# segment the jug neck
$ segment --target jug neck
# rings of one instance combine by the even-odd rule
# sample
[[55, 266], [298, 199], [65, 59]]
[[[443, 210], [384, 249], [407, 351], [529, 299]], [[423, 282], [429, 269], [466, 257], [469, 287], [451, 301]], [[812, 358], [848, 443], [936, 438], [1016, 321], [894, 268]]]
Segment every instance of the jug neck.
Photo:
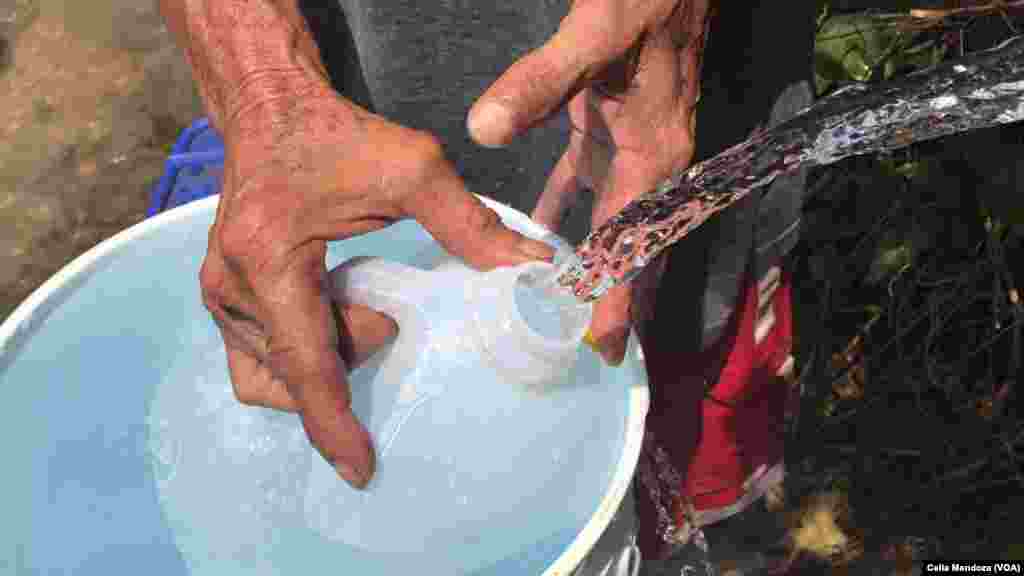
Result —
[[479, 275], [470, 295], [474, 321], [485, 355], [499, 371], [532, 386], [539, 386], [559, 380], [575, 363], [580, 344], [592, 318], [592, 305], [575, 299], [569, 294], [549, 289], [539, 282], [549, 275], [554, 266], [543, 262], [532, 262], [518, 266], [500, 268]]

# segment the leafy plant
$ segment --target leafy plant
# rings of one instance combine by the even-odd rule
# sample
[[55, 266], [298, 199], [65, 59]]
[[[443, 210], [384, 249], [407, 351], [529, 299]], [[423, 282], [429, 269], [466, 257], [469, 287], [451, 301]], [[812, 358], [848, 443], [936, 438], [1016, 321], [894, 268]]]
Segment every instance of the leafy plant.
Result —
[[850, 81], [863, 82], [892, 78], [893, 76], [939, 63], [947, 52], [947, 44], [924, 30], [914, 19], [902, 14], [840, 14], [829, 17], [825, 11], [818, 28], [815, 51], [815, 77], [817, 93], [823, 94], [836, 86]]

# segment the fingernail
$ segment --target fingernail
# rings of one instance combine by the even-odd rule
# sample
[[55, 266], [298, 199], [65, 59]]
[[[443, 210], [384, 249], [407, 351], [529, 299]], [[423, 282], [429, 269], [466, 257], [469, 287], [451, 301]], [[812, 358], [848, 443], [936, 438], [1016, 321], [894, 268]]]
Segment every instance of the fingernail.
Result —
[[493, 101], [488, 101], [472, 111], [467, 122], [469, 131], [476, 142], [482, 146], [494, 148], [501, 147], [504, 143], [503, 139], [512, 130], [513, 115], [507, 107]]
[[357, 470], [346, 463], [340, 461], [335, 463], [334, 467], [339, 476], [355, 488], [357, 489], [361, 489], [365, 488], [369, 480], [366, 476], [356, 471]]
[[525, 238], [519, 245], [519, 251], [524, 255], [533, 260], [541, 260], [546, 262], [550, 262], [554, 259], [555, 250], [548, 244], [533, 239]]
[[615, 337], [608, 336], [599, 343], [595, 338], [592, 332], [588, 329], [583, 338], [583, 342], [602, 358], [605, 363], [612, 367], [620, 366], [624, 359], [625, 347], [614, 343]]
[[610, 334], [601, 340], [598, 344], [598, 350], [602, 357], [609, 366], [614, 367], [620, 366], [623, 363], [626, 349], [626, 343], [628, 336], [628, 332], [621, 332], [617, 331]]
[[583, 342], [591, 348], [596, 353], [601, 356], [602, 360], [611, 367], [615, 367], [620, 366], [624, 359], [625, 350], [624, 341], [621, 345], [615, 342], [618, 338], [614, 336], [607, 336], [599, 343], [595, 338], [590, 329], [588, 329], [583, 338]]

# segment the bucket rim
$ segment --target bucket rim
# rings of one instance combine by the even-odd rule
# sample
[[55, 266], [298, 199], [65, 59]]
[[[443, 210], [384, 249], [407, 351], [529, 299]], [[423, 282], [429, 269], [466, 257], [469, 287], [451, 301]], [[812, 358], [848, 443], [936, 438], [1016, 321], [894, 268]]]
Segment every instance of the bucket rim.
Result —
[[[161, 212], [111, 236], [72, 260], [37, 288], [13, 310], [0, 326], [0, 374], [6, 371], [16, 358], [22, 346], [30, 340], [50, 314], [89, 277], [123, 250], [129, 249], [134, 242], [175, 224], [216, 210], [219, 203], [219, 193]], [[630, 489], [640, 453], [644, 432], [644, 424], [649, 406], [649, 393], [646, 371], [643, 367], [643, 354], [636, 333], [632, 331], [627, 352], [627, 363], [615, 369], [626, 369], [631, 357], [641, 368], [627, 390], [628, 402], [623, 448], [613, 476], [597, 508], [571, 543], [542, 574], [542, 576], [569, 576], [584, 559], [608, 527]], [[486, 197], [475, 195], [488, 207], [496, 211], [503, 220], [511, 220], [520, 226], [542, 235], [546, 230], [527, 216], [511, 207]]]

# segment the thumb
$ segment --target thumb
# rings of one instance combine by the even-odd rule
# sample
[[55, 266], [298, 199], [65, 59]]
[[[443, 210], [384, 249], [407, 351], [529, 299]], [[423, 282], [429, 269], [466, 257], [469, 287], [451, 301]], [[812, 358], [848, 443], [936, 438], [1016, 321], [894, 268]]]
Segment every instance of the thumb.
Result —
[[[648, 289], [638, 292], [632, 283], [612, 288], [595, 306], [592, 322], [585, 342], [595, 349], [609, 365], [616, 366], [622, 362], [626, 351], [632, 323], [632, 317], [636, 312], [635, 295], [644, 298], [652, 292]], [[608, 175], [600, 185], [597, 202], [594, 207], [592, 221], [596, 227], [607, 221], [631, 201], [657, 184], [661, 176], [652, 164], [643, 158], [635, 157], [627, 151], [616, 155], [611, 164]]]
[[559, 160], [550, 174], [543, 190], [531, 215], [532, 220], [553, 231], [557, 231], [560, 224], [566, 213], [573, 205], [580, 190], [580, 185], [577, 179], [576, 169], [572, 150], [567, 150]]
[[518, 60], [479, 98], [470, 111], [467, 122], [471, 137], [481, 146], [498, 147], [506, 145], [515, 137], [544, 120], [561, 108], [589, 82], [602, 73], [610, 64], [623, 55], [640, 35], [641, 27], [637, 26], [635, 18], [629, 18], [624, 14], [608, 14], [609, 10], [622, 9], [620, 2], [580, 2], [565, 19], [560, 29], [547, 43]]

